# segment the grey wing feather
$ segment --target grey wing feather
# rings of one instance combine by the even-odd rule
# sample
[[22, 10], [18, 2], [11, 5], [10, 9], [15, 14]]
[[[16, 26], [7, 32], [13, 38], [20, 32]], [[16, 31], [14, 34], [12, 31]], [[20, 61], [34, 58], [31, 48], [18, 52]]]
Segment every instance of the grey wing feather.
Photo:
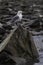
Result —
[[19, 16], [15, 16], [12, 18], [12, 22], [18, 21], [19, 20]]

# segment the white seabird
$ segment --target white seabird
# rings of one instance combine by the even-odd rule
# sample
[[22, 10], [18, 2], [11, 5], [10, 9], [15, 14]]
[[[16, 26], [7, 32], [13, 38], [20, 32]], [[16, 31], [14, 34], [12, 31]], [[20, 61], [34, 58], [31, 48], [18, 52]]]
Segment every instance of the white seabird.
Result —
[[18, 11], [17, 15], [13, 17], [12, 21], [13, 20], [15, 22], [21, 21], [22, 19], [22, 11]]
[[18, 16], [20, 21], [22, 20], [22, 15], [23, 17], [22, 12], [23, 11], [18, 11], [17, 16]]
[[22, 20], [22, 15], [23, 17], [22, 12], [23, 11], [18, 11], [16, 15], [12, 18], [10, 22], [7, 22], [8, 25], [12, 23], [13, 25], [13, 23], [17, 23], [17, 22]]

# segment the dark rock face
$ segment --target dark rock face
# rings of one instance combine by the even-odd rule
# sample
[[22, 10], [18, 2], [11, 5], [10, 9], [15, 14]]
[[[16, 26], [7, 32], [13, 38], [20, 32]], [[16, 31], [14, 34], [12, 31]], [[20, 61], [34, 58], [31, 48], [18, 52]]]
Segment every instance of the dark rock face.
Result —
[[12, 65], [16, 65], [16, 62], [15, 62], [11, 59], [9, 57], [5, 52], [3, 54], [3, 51], [0, 55], [0, 64], [3, 65], [9, 65], [7, 64], [11, 65], [14, 64]]
[[37, 57], [38, 57], [37, 49], [36, 51], [34, 43], [33, 44], [31, 40], [30, 36], [31, 38], [29, 31], [28, 31], [24, 29], [20, 26], [19, 26], [15, 32], [14, 33], [14, 34], [11, 39], [7, 47], [7, 49], [11, 52], [13, 56], [18, 57], [25, 58], [27, 62], [27, 59], [30, 60], [30, 63], [32, 59], [33, 61], [34, 62], [38, 62], [37, 59], [38, 61]]

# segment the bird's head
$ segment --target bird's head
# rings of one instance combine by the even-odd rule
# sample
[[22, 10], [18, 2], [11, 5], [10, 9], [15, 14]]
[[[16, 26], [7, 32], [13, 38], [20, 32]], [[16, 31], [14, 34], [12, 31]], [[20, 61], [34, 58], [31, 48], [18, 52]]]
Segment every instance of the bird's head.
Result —
[[22, 13], [22, 11], [18, 11], [17, 15], [23, 14]]

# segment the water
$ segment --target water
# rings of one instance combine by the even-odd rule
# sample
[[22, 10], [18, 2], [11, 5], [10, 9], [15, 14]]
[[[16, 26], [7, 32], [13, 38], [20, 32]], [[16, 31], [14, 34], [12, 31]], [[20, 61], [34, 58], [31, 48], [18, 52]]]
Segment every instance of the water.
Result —
[[36, 65], [43, 65], [43, 35], [38, 35], [40, 36], [33, 36], [34, 41], [39, 54], [39, 61], [41, 62], [33, 64]]
[[38, 63], [33, 64], [35, 65], [43, 65], [43, 53], [41, 51], [39, 54], [39, 61], [41, 62]]

